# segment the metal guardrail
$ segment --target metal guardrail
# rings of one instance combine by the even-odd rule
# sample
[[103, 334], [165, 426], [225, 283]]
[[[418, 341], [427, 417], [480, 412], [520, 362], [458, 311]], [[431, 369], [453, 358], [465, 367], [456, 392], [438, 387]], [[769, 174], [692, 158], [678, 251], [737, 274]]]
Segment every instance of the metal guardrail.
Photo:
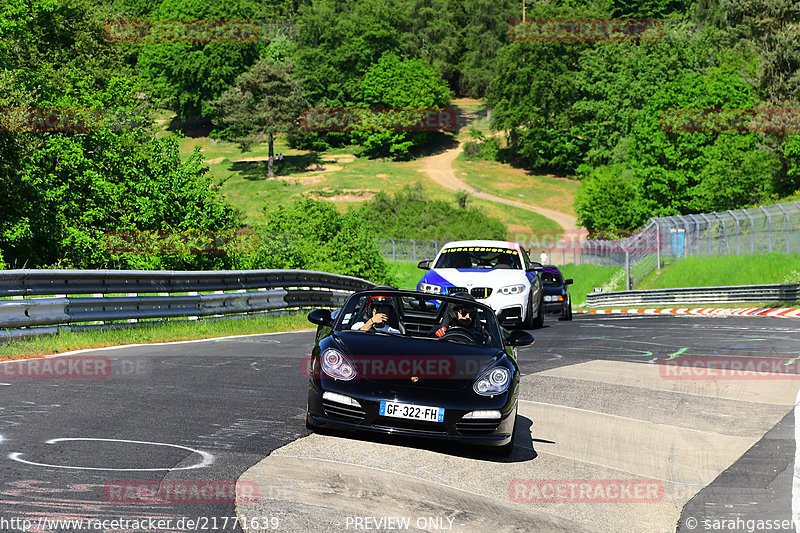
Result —
[[588, 294], [586, 303], [587, 307], [643, 305], [681, 305], [762, 302], [777, 302], [796, 303], [800, 298], [800, 283], [795, 284], [770, 284], [764, 285], [708, 287], [621, 291]]
[[[76, 330], [121, 326], [106, 322], [151, 319], [192, 318], [265, 313], [310, 307], [340, 307], [352, 292], [376, 286], [367, 280], [322, 272], [295, 270], [209, 271], [182, 272], [170, 271], [92, 271], [70, 270], [0, 270], [0, 297], [17, 299], [0, 300], [0, 341], [10, 339], [57, 332], [59, 327]], [[107, 296], [123, 292], [126, 296]]]

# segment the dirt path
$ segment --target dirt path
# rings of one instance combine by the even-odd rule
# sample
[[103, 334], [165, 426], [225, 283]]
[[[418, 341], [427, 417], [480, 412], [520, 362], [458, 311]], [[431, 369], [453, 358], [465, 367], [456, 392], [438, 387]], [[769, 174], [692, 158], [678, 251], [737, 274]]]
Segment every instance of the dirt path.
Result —
[[549, 209], [497, 196], [477, 190], [455, 176], [452, 166], [453, 162], [462, 151], [462, 143], [456, 147], [445, 151], [439, 154], [427, 157], [422, 160], [422, 171], [435, 182], [451, 190], [466, 190], [475, 197], [524, 209], [535, 212], [555, 221], [565, 230], [572, 232], [579, 230], [576, 217]]

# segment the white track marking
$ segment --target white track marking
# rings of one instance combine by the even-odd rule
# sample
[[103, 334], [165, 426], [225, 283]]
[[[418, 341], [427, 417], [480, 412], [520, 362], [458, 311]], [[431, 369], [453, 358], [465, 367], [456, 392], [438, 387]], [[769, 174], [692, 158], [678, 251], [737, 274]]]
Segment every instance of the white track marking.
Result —
[[214, 463], [214, 456], [207, 452], [179, 445], [174, 444], [118, 439], [88, 438], [58, 438], [46, 441], [46, 444], [54, 444], [66, 441], [84, 441], [115, 442], [161, 446], [176, 448], [198, 454], [203, 458], [202, 462], [186, 467], [162, 468], [106, 468], [77, 466], [57, 465], [33, 462], [22, 459], [22, 453], [18, 452], [9, 453], [8, 458], [25, 464], [50, 468], [72, 469], [102, 471], [137, 471], [141, 472], [162, 471], [187, 470], [201, 468], [209, 466]]
[[795, 530], [800, 532], [800, 391], [798, 391], [798, 395], [796, 400], [794, 412], [795, 440], [795, 456], [793, 473], [792, 494], [792, 518]]

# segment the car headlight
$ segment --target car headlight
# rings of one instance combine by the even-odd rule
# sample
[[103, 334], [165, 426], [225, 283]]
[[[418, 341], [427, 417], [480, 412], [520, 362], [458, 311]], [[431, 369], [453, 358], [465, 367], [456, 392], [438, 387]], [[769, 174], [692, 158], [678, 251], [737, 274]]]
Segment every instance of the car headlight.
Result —
[[323, 372], [334, 379], [346, 381], [352, 380], [356, 375], [355, 368], [341, 352], [335, 349], [330, 348], [323, 351], [321, 355], [321, 364]]
[[419, 283], [419, 291], [429, 293], [438, 294], [442, 294], [442, 288], [438, 285], [423, 283]]
[[524, 292], [527, 286], [523, 284], [517, 284], [515, 285], [511, 285], [500, 288], [498, 292], [505, 295], [512, 294], [519, 294]]
[[511, 376], [509, 370], [503, 367], [495, 367], [484, 373], [474, 384], [473, 388], [476, 393], [483, 396], [491, 396], [503, 393], [508, 389]]

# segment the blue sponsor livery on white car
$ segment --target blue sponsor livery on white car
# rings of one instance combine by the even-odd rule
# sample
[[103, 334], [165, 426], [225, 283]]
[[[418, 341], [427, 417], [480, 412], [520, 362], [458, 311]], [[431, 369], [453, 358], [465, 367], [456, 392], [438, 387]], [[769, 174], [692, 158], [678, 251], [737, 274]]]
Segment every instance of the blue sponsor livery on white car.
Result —
[[434, 260], [421, 261], [417, 266], [426, 271], [416, 288], [421, 292], [449, 295], [464, 291], [492, 308], [503, 325], [521, 326], [527, 329], [542, 327], [544, 314], [542, 287], [538, 274], [541, 264], [531, 261], [527, 252], [518, 243], [502, 241], [482, 240], [450, 242], [441, 249]]

